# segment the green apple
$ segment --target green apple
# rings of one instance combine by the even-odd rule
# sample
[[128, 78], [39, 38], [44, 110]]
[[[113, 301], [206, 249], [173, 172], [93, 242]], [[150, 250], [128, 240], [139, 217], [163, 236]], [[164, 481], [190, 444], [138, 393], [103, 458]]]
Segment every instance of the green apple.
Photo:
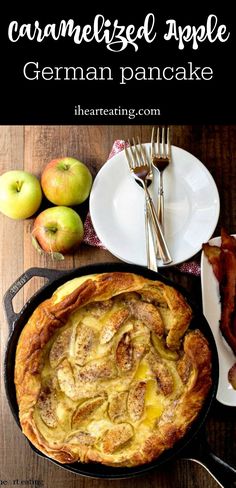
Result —
[[92, 176], [88, 168], [81, 162], [74, 158], [68, 157], [55, 159], [48, 163], [42, 174], [41, 181], [42, 188], [48, 200], [56, 205], [69, 206], [75, 206], [85, 201], [90, 193], [92, 182]]
[[37, 178], [31, 173], [21, 170], [12, 170], [2, 174], [0, 177], [0, 211], [7, 216], [13, 219], [24, 219], [32, 216], [38, 209], [41, 203], [42, 197], [42, 193], [40, 184]]
[[83, 238], [83, 224], [78, 214], [70, 208], [63, 206], [58, 206], [56, 207], [48, 208], [39, 214], [35, 220], [32, 233], [34, 239], [36, 239], [39, 245], [45, 252], [54, 253], [66, 253], [78, 246]]

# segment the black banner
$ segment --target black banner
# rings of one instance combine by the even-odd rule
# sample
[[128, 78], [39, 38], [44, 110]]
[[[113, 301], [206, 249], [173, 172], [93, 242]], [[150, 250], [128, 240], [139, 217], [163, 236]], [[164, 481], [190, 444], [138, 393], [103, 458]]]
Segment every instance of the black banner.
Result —
[[60, 124], [181, 123], [235, 123], [235, 66], [235, 24], [232, 6], [190, 8], [183, 10], [170, 7], [167, 2], [161, 9], [157, 2], [151, 5], [147, 3], [128, 10], [120, 5], [111, 9], [103, 6], [84, 5], [83, 11], [74, 6], [60, 11], [58, 7], [53, 14], [41, 13], [36, 9], [24, 13], [18, 8], [12, 7], [10, 12], [2, 13], [0, 30], [2, 51], [1, 69], [1, 103], [0, 124]]

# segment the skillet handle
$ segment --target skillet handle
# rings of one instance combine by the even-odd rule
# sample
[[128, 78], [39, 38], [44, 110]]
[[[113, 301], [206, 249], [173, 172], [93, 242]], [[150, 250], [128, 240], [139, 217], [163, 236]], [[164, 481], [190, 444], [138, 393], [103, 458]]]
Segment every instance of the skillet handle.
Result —
[[13, 304], [13, 299], [17, 294], [22, 287], [33, 277], [44, 277], [50, 284], [54, 280], [63, 276], [67, 272], [64, 270], [60, 270], [43, 268], [39, 268], [35, 267], [36, 268], [30, 268], [19, 277], [6, 292], [3, 299], [4, 306], [5, 312], [9, 326], [10, 330], [14, 330], [14, 324], [20, 314], [14, 311]]
[[202, 435], [200, 439], [199, 437], [193, 444], [187, 446], [182, 454], [181, 458], [193, 461], [203, 466], [222, 488], [231, 488], [236, 487], [236, 469], [228, 464], [218, 457], [212, 452], [210, 447], [206, 439]]

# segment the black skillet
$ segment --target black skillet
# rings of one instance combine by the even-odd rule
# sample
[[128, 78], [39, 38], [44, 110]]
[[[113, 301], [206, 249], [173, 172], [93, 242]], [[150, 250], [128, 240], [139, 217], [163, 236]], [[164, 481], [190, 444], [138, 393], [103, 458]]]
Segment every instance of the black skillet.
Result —
[[[4, 369], [5, 387], [8, 400], [12, 413], [20, 428], [14, 381], [14, 364], [16, 348], [21, 331], [37, 306], [43, 301], [51, 296], [56, 289], [65, 282], [76, 277], [96, 273], [112, 272], [116, 271], [131, 272], [142, 275], [150, 279], [159, 280], [172, 286], [182, 292], [194, 311], [194, 317], [191, 324], [191, 328], [199, 328], [208, 339], [212, 352], [213, 374], [213, 384], [205, 403], [197, 419], [182, 439], [171, 449], [163, 453], [157, 460], [145, 465], [131, 468], [116, 468], [93, 463], [84, 464], [80, 463], [62, 464], [52, 460], [40, 452], [30, 443], [31, 448], [40, 456], [48, 459], [55, 464], [67, 470], [85, 477], [109, 479], [123, 479], [141, 476], [150, 471], [175, 458], [190, 459], [203, 465], [219, 484], [224, 488], [233, 486], [233, 482], [236, 482], [236, 470], [217, 457], [211, 452], [204, 435], [200, 432], [203, 427], [212, 403], [215, 398], [218, 384], [218, 356], [213, 336], [208, 323], [191, 298], [180, 286], [170, 282], [162, 276], [139, 266], [116, 263], [108, 263], [82, 267], [68, 271], [38, 268], [32, 268], [25, 272], [11, 287], [4, 296], [4, 305], [10, 331], [9, 337], [6, 349]], [[48, 282], [35, 294], [30, 298], [19, 313], [14, 312], [12, 301], [14, 297], [23, 286], [34, 276], [44, 277]]]

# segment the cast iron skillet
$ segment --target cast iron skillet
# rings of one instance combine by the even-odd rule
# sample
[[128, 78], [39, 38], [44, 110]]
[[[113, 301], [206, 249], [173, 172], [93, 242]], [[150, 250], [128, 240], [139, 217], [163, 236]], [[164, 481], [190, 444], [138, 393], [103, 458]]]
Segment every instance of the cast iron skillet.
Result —
[[[108, 263], [87, 266], [67, 271], [38, 268], [32, 268], [25, 272], [11, 287], [4, 296], [4, 305], [10, 331], [5, 357], [4, 372], [6, 393], [12, 413], [20, 428], [14, 381], [14, 363], [16, 348], [21, 331], [36, 307], [43, 301], [51, 296], [56, 289], [65, 282], [76, 277], [90, 274], [119, 271], [136, 273], [153, 280], [157, 279], [176, 288], [186, 297], [194, 312], [194, 317], [190, 328], [199, 328], [208, 339], [212, 352], [213, 374], [213, 384], [205, 403], [197, 419], [182, 439], [171, 449], [163, 453], [157, 460], [145, 465], [131, 468], [116, 468], [93, 463], [84, 464], [80, 463], [62, 464], [52, 460], [38, 450], [30, 443], [31, 448], [40, 456], [48, 459], [55, 464], [71, 472], [90, 478], [121, 479], [136, 477], [140, 476], [179, 456], [185, 459], [190, 459], [202, 464], [222, 487], [229, 487], [236, 479], [236, 470], [215, 456], [211, 451], [204, 436], [200, 435], [200, 440], [196, 438], [205, 421], [212, 403], [215, 398], [218, 382], [218, 357], [214, 339], [209, 326], [204, 317], [197, 308], [193, 301], [181, 287], [168, 281], [162, 276], [139, 266], [116, 263]], [[49, 281], [34, 295], [28, 301], [19, 313], [14, 312], [12, 301], [14, 297], [23, 286], [34, 276], [44, 277]], [[201, 449], [199, 449], [201, 439]]]

